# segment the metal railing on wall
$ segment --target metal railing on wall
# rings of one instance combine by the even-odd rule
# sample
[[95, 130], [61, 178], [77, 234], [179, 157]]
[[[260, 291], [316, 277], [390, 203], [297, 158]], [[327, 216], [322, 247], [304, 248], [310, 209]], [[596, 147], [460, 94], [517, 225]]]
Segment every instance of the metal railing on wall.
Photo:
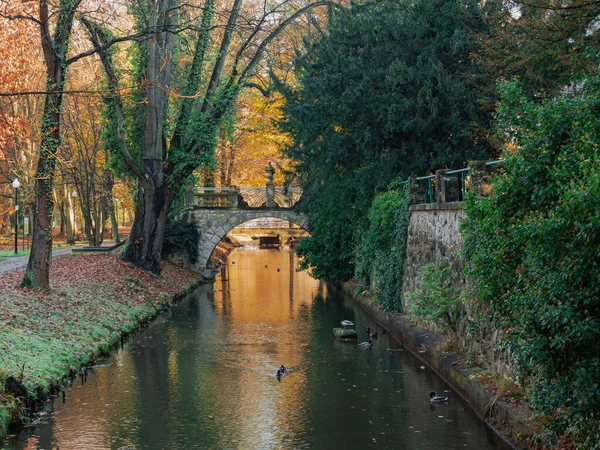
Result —
[[410, 185], [411, 195], [411, 204], [426, 203], [446, 203], [456, 201], [464, 201], [468, 190], [474, 188], [480, 195], [486, 195], [489, 191], [489, 177], [498, 169], [495, 167], [500, 165], [506, 161], [506, 159], [491, 161], [475, 161], [470, 164], [470, 167], [459, 169], [449, 169], [437, 170], [435, 174], [417, 177], [412, 177], [407, 180], [397, 183], [398, 186]]

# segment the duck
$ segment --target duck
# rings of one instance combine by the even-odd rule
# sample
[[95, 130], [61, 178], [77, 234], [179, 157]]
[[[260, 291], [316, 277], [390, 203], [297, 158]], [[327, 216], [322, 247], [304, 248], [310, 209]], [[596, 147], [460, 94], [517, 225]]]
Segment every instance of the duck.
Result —
[[377, 338], [379, 333], [376, 329], [368, 327], [367, 326], [366, 330], [370, 337], [373, 338]]
[[430, 395], [430, 401], [433, 403], [443, 403], [448, 401], [448, 397], [446, 396], [438, 395], [437, 396], [435, 392], [431, 392]]
[[354, 326], [354, 323], [352, 321], [348, 320], [343, 320], [342, 319], [341, 324], [344, 328], [352, 326]]
[[372, 344], [370, 340], [369, 341], [363, 342], [359, 344], [358, 343], [358, 347], [365, 349], [370, 349], [372, 346]]
[[280, 374], [285, 374], [287, 370], [287, 368], [282, 364], [279, 369], [279, 371], [282, 373]]

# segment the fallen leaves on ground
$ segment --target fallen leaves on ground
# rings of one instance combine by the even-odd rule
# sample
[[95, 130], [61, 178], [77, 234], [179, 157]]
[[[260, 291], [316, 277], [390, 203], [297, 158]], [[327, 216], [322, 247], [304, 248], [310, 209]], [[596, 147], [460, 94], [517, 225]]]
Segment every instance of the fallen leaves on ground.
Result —
[[66, 376], [71, 368], [76, 368], [94, 358], [104, 351], [124, 333], [131, 331], [140, 321], [153, 317], [162, 306], [169, 303], [174, 295], [181, 292], [196, 280], [198, 275], [164, 261], [162, 275], [158, 277], [121, 260], [117, 255], [77, 255], [57, 258], [51, 264], [51, 291], [47, 292], [18, 288], [23, 276], [23, 269], [0, 274], [0, 382], [10, 375], [20, 377], [31, 392], [46, 393], [50, 385], [58, 382]]

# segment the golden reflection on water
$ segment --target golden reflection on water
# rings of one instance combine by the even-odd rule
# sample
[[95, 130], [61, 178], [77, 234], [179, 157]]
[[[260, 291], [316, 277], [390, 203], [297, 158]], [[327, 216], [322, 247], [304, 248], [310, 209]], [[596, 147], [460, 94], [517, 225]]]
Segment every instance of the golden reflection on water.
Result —
[[[230, 256], [227, 267], [215, 284], [214, 301], [215, 311], [219, 318], [219, 334], [226, 339], [228, 351], [222, 356], [220, 367], [228, 367], [234, 370], [215, 374], [215, 385], [211, 392], [233, 392], [226, 408], [234, 410], [235, 414], [224, 419], [226, 423], [218, 424], [224, 427], [230, 426], [233, 419], [241, 439], [245, 441], [240, 448], [276, 447], [285, 445], [284, 437], [305, 435], [307, 422], [299, 417], [305, 417], [302, 411], [305, 405], [306, 379], [303, 369], [306, 365], [306, 348], [310, 336], [304, 331], [310, 327], [306, 322], [306, 318], [298, 320], [301, 313], [309, 309], [319, 290], [319, 282], [313, 279], [305, 272], [296, 272], [295, 255], [290, 251], [237, 251]], [[288, 367], [288, 374], [279, 382], [274, 381], [274, 373], [281, 363]], [[227, 442], [220, 442], [217, 448], [226, 448]]]
[[[387, 335], [381, 335], [367, 352], [353, 344], [334, 341], [330, 331], [343, 319], [352, 319], [361, 338], [366, 338], [365, 327], [374, 325], [350, 303], [331, 292], [329, 300], [323, 285], [304, 272], [297, 272], [295, 257], [291, 251], [242, 250], [233, 252], [220, 277], [211, 285], [205, 285], [164, 315], [109, 360], [113, 366], [94, 369], [85, 387], [79, 380], [68, 391], [65, 405], [57, 398], [54, 414], [29, 434], [23, 433], [10, 449], [197, 449], [370, 448], [402, 450], [441, 449], [488, 449], [505, 447], [496, 445], [480, 422], [454, 397], [450, 404], [432, 407], [427, 396], [431, 390], [442, 391], [445, 387], [440, 379]], [[289, 371], [279, 382], [274, 373], [282, 363]]]

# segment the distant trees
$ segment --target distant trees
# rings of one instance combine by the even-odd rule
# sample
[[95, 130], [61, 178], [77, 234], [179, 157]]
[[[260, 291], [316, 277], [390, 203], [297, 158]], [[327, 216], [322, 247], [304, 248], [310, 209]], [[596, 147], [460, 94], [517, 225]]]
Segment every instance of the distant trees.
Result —
[[377, 190], [384, 190], [393, 179], [446, 166], [463, 166], [467, 160], [485, 157], [491, 151], [485, 139], [489, 116], [483, 102], [490, 86], [480, 86], [474, 74], [478, 69], [473, 57], [477, 49], [470, 33], [483, 28], [482, 15], [474, 2], [422, 0], [411, 4], [400, 1], [371, 2], [333, 10], [326, 29], [318, 40], [306, 44], [296, 62], [297, 88], [282, 87], [286, 100], [282, 129], [289, 133], [294, 143], [287, 148], [288, 155], [297, 161], [296, 170], [303, 183], [302, 205], [314, 218], [312, 236], [300, 243], [299, 252], [317, 277], [350, 279], [354, 272], [354, 232], [363, 221]]
[[559, 2], [548, 0], [490, 0], [485, 2], [483, 10], [488, 28], [477, 36], [481, 46], [480, 54], [488, 76], [494, 80], [517, 78], [529, 95], [538, 95], [546, 93], [556, 93], [572, 82], [574, 77], [597, 70], [596, 59], [592, 56], [600, 46], [600, 37], [598, 30], [598, 20], [600, 16], [600, 3], [595, 1], [578, 1], [570, 0]]
[[[94, 17], [105, 17], [110, 14], [111, 5], [100, 5], [93, 11], [80, 11], [81, 0], [61, 0], [57, 2], [40, 0], [35, 6], [25, 2], [8, 2], [0, 6], [0, 16], [12, 24], [33, 23], [38, 29], [38, 38], [41, 45], [45, 74], [44, 104], [40, 122], [39, 143], [36, 147], [37, 153], [37, 167], [35, 173], [35, 196], [33, 216], [31, 253], [22, 283], [22, 287], [30, 287], [44, 289], [49, 288], [49, 269], [52, 244], [52, 234], [55, 196], [60, 196], [65, 189], [55, 190], [54, 182], [57, 175], [57, 165], [63, 137], [61, 130], [68, 70], [72, 64], [96, 52], [83, 49], [72, 53], [72, 35], [76, 20], [88, 14]], [[13, 89], [12, 96], [24, 96], [31, 95], [31, 85], [28, 92], [20, 92]], [[114, 41], [106, 44], [112, 45]]]
[[[11, 184], [16, 176], [20, 180], [21, 186], [19, 193], [21, 205], [20, 213], [25, 213], [29, 208], [29, 202], [33, 197], [32, 190], [38, 144], [39, 119], [43, 106], [43, 95], [18, 96], [14, 97], [3, 95], [0, 98], [0, 234], [9, 233], [12, 229], [10, 220], [14, 213], [14, 191]], [[7, 45], [0, 45], [0, 92], [20, 92], [28, 90], [43, 90], [44, 74], [41, 49], [39, 45], [39, 31], [35, 23], [28, 21], [12, 21], [1, 14], [4, 7], [0, 7], [0, 41]], [[23, 6], [25, 12], [33, 12], [34, 8], [30, 3]]]

